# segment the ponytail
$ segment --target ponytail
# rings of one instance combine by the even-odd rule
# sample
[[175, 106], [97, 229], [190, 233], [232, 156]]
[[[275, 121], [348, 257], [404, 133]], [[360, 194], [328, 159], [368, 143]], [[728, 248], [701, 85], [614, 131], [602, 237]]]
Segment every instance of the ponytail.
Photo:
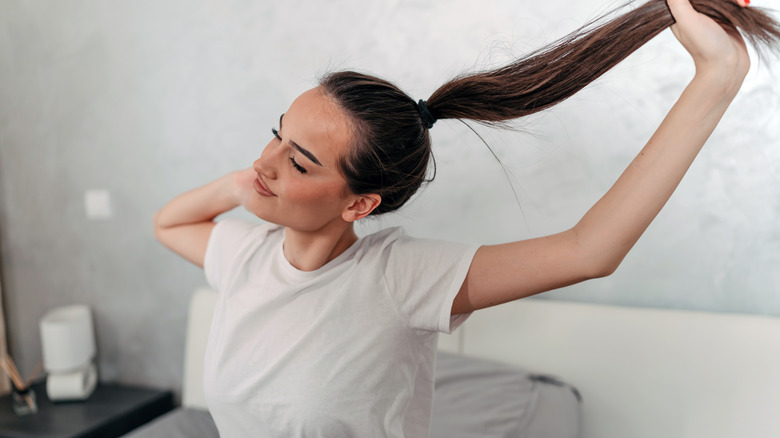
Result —
[[[567, 36], [506, 66], [490, 71], [460, 76], [448, 82], [435, 91], [425, 104], [435, 119], [468, 119], [487, 124], [495, 124], [541, 111], [565, 100], [599, 77], [675, 22], [665, 0], [652, 0], [631, 11], [600, 24], [598, 19]], [[743, 8], [731, 0], [691, 0], [693, 7], [728, 28], [741, 30], [746, 39], [757, 49], [776, 49], [780, 38], [780, 25], [759, 8]]]
[[[321, 89], [341, 108], [351, 121], [353, 143], [340, 162], [340, 168], [350, 190], [356, 194], [374, 193], [381, 195], [381, 203], [371, 214], [380, 214], [393, 211], [404, 205], [426, 179], [428, 164], [432, 159], [429, 130], [437, 119], [468, 119], [490, 125], [525, 116], [543, 110], [563, 101], [595, 80], [674, 22], [665, 0], [651, 0], [635, 9], [605, 22], [599, 19], [550, 45], [512, 63], [495, 70], [457, 77], [436, 90], [427, 102], [416, 102], [390, 82], [369, 75], [348, 71], [327, 74], [320, 82]], [[694, 8], [731, 29], [739, 29], [756, 48], [776, 49], [780, 38], [780, 25], [759, 8], [741, 8], [731, 0], [691, 0]]]

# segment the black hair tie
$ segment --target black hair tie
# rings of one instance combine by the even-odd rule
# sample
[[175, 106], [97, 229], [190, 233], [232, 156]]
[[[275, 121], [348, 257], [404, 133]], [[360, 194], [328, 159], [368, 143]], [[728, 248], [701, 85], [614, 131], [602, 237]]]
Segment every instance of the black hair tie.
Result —
[[425, 123], [428, 129], [432, 128], [437, 119], [433, 115], [428, 109], [424, 100], [419, 100], [417, 105], [423, 122]]

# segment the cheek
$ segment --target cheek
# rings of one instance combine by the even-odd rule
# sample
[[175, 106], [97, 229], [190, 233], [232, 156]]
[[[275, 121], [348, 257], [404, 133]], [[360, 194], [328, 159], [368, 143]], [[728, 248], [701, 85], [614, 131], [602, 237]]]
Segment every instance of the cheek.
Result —
[[331, 181], [325, 182], [310, 182], [297, 180], [291, 183], [286, 189], [286, 196], [290, 201], [311, 204], [336, 204], [343, 199], [342, 193], [343, 193], [342, 185]]

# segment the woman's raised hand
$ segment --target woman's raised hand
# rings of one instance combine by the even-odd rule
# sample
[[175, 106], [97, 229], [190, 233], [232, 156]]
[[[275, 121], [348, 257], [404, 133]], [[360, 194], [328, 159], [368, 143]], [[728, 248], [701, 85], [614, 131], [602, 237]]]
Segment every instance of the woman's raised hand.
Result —
[[203, 266], [207, 244], [217, 216], [240, 205], [247, 206], [254, 191], [253, 182], [257, 175], [252, 168], [230, 172], [207, 184], [177, 196], [157, 212], [154, 219], [154, 230], [156, 238], [167, 247], [183, 257], [199, 266]]
[[[736, 80], [737, 87], [741, 83], [748, 71], [750, 66], [746, 45], [739, 33], [731, 29], [726, 29], [709, 17], [697, 12], [692, 6], [689, 0], [666, 0], [676, 23], [670, 27], [676, 37], [693, 58], [697, 73], [712, 73], [724, 75], [724, 79]], [[749, 0], [731, 0], [743, 7], [747, 7]]]
[[257, 178], [257, 174], [252, 167], [235, 171], [231, 173], [233, 188], [233, 192], [237, 202], [246, 207], [248, 202], [253, 194], [255, 193], [253, 186], [253, 181]]

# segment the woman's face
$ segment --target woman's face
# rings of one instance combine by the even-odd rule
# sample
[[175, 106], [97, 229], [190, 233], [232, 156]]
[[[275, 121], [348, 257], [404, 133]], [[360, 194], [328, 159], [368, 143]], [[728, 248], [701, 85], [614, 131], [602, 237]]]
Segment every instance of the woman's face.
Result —
[[323, 94], [318, 87], [301, 94], [280, 118], [279, 129], [252, 166], [258, 176], [253, 184], [255, 190], [247, 208], [262, 219], [294, 229], [308, 232], [317, 231], [337, 221], [343, 221], [342, 214], [354, 199], [347, 187], [346, 182], [338, 167], [339, 160], [346, 152], [352, 140], [347, 118], [332, 100]]

